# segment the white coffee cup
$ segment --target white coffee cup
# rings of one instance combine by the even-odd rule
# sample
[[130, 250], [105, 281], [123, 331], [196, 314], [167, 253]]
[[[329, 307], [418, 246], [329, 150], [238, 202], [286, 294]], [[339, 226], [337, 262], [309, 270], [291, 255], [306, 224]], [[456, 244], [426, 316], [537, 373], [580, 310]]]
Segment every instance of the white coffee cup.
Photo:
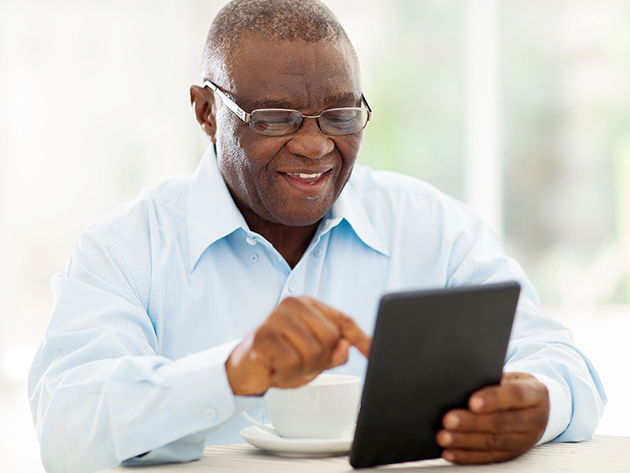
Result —
[[[322, 374], [306, 385], [293, 389], [286, 389], [270, 388], [263, 398], [269, 418], [274, 430], [281, 436], [286, 438], [321, 439], [351, 438], [354, 433], [361, 393], [361, 379], [356, 376], [331, 374]], [[248, 420], [253, 421], [248, 415], [243, 414]]]

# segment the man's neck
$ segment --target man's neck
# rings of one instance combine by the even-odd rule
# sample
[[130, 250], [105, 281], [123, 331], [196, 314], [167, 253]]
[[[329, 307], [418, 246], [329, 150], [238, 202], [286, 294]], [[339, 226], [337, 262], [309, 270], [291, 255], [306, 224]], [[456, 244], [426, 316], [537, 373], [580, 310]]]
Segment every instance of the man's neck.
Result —
[[292, 269], [295, 267], [306, 251], [317, 229], [319, 222], [308, 226], [289, 226], [267, 222], [255, 215], [242, 209], [241, 211], [250, 229], [251, 230], [261, 235], [267, 239], [282, 256]]

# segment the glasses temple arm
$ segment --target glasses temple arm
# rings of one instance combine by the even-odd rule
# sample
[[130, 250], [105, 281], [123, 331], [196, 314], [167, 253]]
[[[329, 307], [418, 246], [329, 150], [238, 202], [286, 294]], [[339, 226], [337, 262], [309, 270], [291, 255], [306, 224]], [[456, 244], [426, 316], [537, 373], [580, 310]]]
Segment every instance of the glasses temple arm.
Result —
[[371, 121], [373, 117], [373, 111], [363, 93], [361, 97], [362, 100], [365, 104], [367, 108], [368, 112], [368, 121]]
[[213, 83], [209, 81], [205, 81], [202, 86], [210, 88], [214, 92], [218, 94], [224, 104], [244, 122], [249, 123], [251, 118], [251, 114], [247, 113], [242, 109]]

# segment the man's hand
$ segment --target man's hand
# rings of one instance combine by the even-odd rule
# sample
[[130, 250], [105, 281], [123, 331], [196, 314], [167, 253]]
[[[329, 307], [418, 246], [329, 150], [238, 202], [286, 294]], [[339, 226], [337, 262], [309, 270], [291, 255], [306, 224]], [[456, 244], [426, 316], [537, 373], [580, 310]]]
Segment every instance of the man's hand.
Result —
[[438, 432], [437, 443], [444, 448], [442, 457], [452, 462], [464, 464], [478, 464], [504, 461], [515, 458], [533, 447], [545, 431], [549, 414], [549, 401], [547, 388], [531, 375], [523, 373], [507, 373], [502, 376], [501, 386], [489, 386], [474, 393], [469, 400], [469, 409], [460, 409], [449, 411], [443, 418], [443, 429]]
[[367, 358], [371, 345], [371, 338], [360, 329], [353, 319], [330, 307], [308, 296], [284, 299], [274, 310], [264, 323], [234, 349], [226, 363], [227, 376], [235, 395], [255, 395], [264, 393], [269, 387], [292, 388], [301, 386], [312, 380], [324, 370], [343, 364], [347, 361], [350, 346], [354, 344]]

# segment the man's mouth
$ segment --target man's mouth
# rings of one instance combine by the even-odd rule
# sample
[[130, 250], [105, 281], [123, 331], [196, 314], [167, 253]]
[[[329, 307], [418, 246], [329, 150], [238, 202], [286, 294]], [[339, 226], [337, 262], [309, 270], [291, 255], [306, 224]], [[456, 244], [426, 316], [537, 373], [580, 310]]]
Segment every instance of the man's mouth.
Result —
[[308, 173], [304, 172], [282, 172], [280, 173], [289, 184], [296, 190], [300, 191], [301, 193], [312, 194], [314, 195], [319, 193], [325, 185], [331, 170], [323, 172]]
[[299, 177], [299, 179], [307, 181], [314, 182], [324, 173], [321, 172], [319, 173], [308, 174], [304, 173], [285, 173], [290, 176], [295, 176]]

